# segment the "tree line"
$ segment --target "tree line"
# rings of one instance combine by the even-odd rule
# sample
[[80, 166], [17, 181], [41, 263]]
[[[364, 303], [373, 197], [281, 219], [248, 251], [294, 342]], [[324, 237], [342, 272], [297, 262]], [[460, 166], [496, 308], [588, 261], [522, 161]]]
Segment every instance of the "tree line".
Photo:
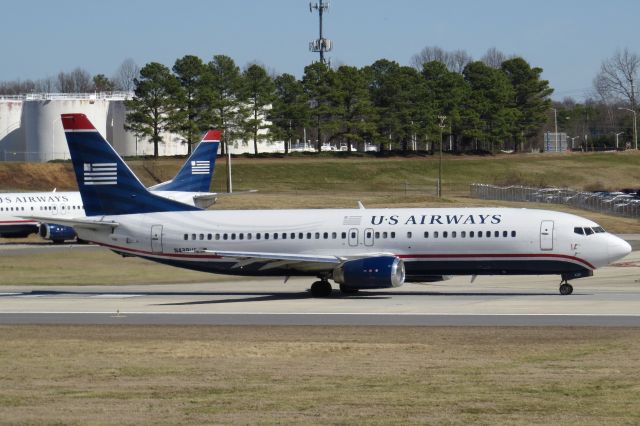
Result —
[[189, 151], [204, 130], [214, 127], [223, 129], [226, 140], [241, 140], [253, 144], [253, 151], [258, 154], [258, 141], [267, 139], [288, 141], [312, 140], [319, 151], [327, 142], [361, 150], [365, 143], [377, 145], [381, 149], [437, 148], [444, 138], [447, 148], [456, 151], [541, 149], [542, 132], [565, 131], [575, 149], [614, 147], [616, 133], [625, 143], [633, 138], [633, 115], [624, 108], [636, 111], [637, 76], [640, 69], [640, 58], [625, 48], [604, 61], [583, 104], [568, 98], [551, 103], [550, 96], [553, 90], [541, 77], [542, 69], [517, 56], [507, 56], [493, 47], [477, 62], [463, 50], [449, 52], [437, 47], [426, 47], [411, 58], [411, 66], [403, 66], [394, 61], [382, 59], [361, 68], [345, 65], [331, 67], [318, 63], [306, 66], [300, 79], [290, 74], [276, 75], [261, 64], [250, 64], [241, 70], [229, 56], [216, 55], [208, 62], [190, 54], [177, 60], [171, 69], [153, 61], [140, 68], [129, 58], [110, 79], [103, 74], [93, 76], [80, 68], [44, 80], [0, 82], [0, 94], [22, 94], [36, 91], [49, 92], [134, 91], [135, 97], [128, 102], [127, 129], [154, 142], [155, 152], [165, 130], [178, 133], [185, 139]]
[[292, 141], [301, 139], [304, 133], [313, 140], [319, 152], [326, 143], [342, 144], [347, 150], [362, 148], [365, 143], [376, 144], [382, 149], [410, 149], [412, 144], [433, 149], [447, 136], [454, 151], [477, 149], [479, 140], [490, 151], [507, 147], [517, 150], [527, 139], [535, 137], [544, 122], [551, 104], [549, 83], [540, 77], [542, 70], [519, 57], [505, 58], [496, 68], [481, 61], [470, 61], [458, 70], [453, 70], [437, 59], [410, 66], [401, 66], [396, 62], [382, 59], [362, 68], [344, 65], [333, 68], [319, 62], [306, 66], [300, 80], [291, 74], [271, 75], [261, 64], [252, 64], [241, 70], [229, 56], [216, 55], [206, 63], [196, 56], [188, 55], [177, 60], [171, 69], [157, 62], [145, 64], [135, 82], [135, 97], [127, 102], [129, 130], [148, 138], [157, 146], [164, 131], [177, 132], [190, 145], [196, 142], [202, 131], [208, 128], [221, 128], [227, 140], [242, 140], [253, 143], [254, 152], [258, 154], [258, 141], [265, 139]]

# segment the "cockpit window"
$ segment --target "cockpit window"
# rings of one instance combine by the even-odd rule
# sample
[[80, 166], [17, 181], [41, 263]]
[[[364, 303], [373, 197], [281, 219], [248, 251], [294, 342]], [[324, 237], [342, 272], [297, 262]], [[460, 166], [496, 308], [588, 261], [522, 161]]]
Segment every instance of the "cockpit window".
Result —
[[581, 235], [584, 235], [584, 232], [582, 227], [574, 227], [574, 233]]
[[603, 233], [606, 231], [601, 227], [594, 227], [593, 230], [597, 233]]
[[586, 235], [591, 235], [595, 232], [590, 228], [586, 227], [584, 228], [585, 234]]

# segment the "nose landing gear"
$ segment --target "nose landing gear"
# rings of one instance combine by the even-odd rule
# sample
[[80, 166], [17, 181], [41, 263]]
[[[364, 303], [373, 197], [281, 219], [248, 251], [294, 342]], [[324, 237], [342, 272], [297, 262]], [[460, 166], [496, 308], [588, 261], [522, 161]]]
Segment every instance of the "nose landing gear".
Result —
[[573, 290], [573, 286], [572, 285], [568, 283], [566, 279], [562, 279], [559, 289], [561, 295], [568, 295], [572, 294]]

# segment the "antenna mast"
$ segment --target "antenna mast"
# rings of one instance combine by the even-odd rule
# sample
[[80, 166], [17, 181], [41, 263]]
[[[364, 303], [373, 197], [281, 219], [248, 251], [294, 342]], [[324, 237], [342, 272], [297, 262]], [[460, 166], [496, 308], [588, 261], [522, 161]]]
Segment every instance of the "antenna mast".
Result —
[[309, 3], [309, 9], [312, 14], [314, 9], [318, 11], [319, 15], [319, 38], [309, 43], [309, 50], [313, 52], [319, 52], [320, 63], [327, 64], [323, 53], [331, 51], [332, 47], [332, 41], [328, 39], [323, 38], [323, 15], [324, 11], [328, 10], [329, 6], [328, 1], [326, 3], [321, 0], [319, 0], [319, 3]]

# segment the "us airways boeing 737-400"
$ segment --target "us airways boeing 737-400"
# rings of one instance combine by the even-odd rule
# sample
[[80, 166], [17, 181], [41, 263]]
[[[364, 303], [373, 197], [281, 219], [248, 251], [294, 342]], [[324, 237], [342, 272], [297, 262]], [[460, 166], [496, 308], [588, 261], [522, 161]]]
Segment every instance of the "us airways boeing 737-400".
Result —
[[[605, 231], [593, 221], [575, 215], [543, 210], [503, 208], [447, 208], [325, 209], [227, 211], [203, 211], [154, 195], [143, 186], [82, 114], [67, 114], [62, 119], [87, 217], [63, 222], [75, 228], [81, 238], [104, 246], [125, 256], [137, 256], [165, 264], [207, 272], [252, 276], [311, 276], [319, 278], [311, 287], [313, 296], [328, 296], [332, 290], [329, 280], [337, 282], [343, 292], [397, 287], [406, 282], [432, 281], [446, 275], [556, 274], [561, 277], [560, 294], [570, 294], [573, 290], [568, 280], [592, 275], [594, 269], [626, 256], [632, 250], [627, 242]], [[96, 186], [87, 181], [87, 166], [116, 163], [116, 177], [108, 184]]]
[[[80, 192], [39, 192], [17, 193], [0, 193], [0, 237], [22, 238], [37, 232], [45, 239], [60, 242], [75, 238], [76, 234], [73, 228], [61, 225], [57, 220], [61, 218], [80, 217], [85, 215]], [[173, 179], [148, 188], [159, 196], [203, 208], [207, 207], [215, 202], [215, 198], [218, 194], [209, 192], [221, 133], [217, 130], [209, 130]], [[85, 185], [108, 185], [116, 179], [117, 171], [115, 163], [103, 163], [101, 164], [87, 164], [85, 171]], [[37, 215], [47, 219], [43, 222], [24, 219], [18, 216], [26, 214]]]

